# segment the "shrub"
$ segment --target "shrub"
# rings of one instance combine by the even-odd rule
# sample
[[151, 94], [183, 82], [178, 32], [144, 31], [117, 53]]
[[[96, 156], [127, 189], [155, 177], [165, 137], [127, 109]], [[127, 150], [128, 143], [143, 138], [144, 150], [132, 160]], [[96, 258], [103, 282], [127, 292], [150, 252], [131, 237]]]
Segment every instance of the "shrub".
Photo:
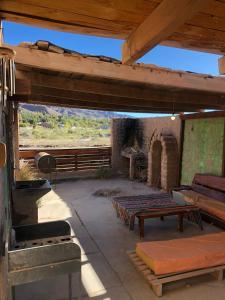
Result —
[[27, 162], [22, 159], [21, 158], [19, 165], [19, 169], [20, 167], [17, 180], [25, 181], [28, 180], [34, 180], [38, 178], [36, 173], [33, 171], [28, 162]]

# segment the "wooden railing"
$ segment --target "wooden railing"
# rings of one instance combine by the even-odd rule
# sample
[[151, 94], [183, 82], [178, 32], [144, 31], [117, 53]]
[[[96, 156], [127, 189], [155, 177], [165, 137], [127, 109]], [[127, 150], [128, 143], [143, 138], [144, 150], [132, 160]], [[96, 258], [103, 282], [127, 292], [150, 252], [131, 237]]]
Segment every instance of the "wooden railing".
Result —
[[36, 168], [34, 160], [35, 155], [40, 152], [46, 152], [51, 155], [56, 159], [56, 172], [69, 172], [87, 170], [94, 170], [105, 167], [111, 167], [111, 147], [89, 147], [89, 148], [59, 149], [25, 149], [23, 148], [19, 150], [20, 155], [20, 159], [23, 159], [29, 162], [32, 167]]

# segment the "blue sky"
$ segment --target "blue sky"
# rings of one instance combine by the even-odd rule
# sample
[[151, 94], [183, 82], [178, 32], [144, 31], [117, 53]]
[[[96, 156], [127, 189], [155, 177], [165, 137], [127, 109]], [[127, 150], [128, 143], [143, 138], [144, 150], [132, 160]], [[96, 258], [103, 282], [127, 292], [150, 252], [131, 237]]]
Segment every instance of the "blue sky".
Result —
[[[80, 35], [34, 27], [10, 22], [3, 22], [4, 32], [4, 42], [13, 45], [17, 45], [21, 42], [25, 41], [34, 42], [38, 40], [47, 40], [60, 46], [83, 53], [110, 56], [121, 60], [121, 47], [124, 40], [120, 40], [84, 35]], [[167, 47], [161, 46], [157, 46], [138, 61], [144, 63], [155, 64], [159, 66], [175, 69], [195, 72], [200, 73], [205, 73], [214, 75], [218, 75], [218, 67], [217, 63], [219, 56], [211, 54]], [[129, 113], [130, 115], [145, 116], [149, 116], [149, 114], [133, 114]]]

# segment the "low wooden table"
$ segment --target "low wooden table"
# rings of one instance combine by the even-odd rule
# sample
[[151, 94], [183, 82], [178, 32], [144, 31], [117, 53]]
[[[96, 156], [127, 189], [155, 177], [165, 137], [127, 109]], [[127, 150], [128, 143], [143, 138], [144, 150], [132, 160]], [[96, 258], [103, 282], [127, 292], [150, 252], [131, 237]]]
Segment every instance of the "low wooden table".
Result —
[[148, 209], [148, 211], [136, 214], [137, 219], [138, 217], [139, 223], [139, 227], [140, 237], [143, 238], [144, 236], [144, 225], [145, 219], [154, 218], [160, 217], [162, 221], [163, 220], [165, 216], [177, 215], [178, 219], [178, 230], [183, 233], [183, 218], [186, 216], [193, 219], [199, 226], [202, 231], [204, 229], [203, 228], [201, 217], [200, 208], [194, 205], [188, 205], [188, 206], [169, 208], [165, 207], [157, 209]]

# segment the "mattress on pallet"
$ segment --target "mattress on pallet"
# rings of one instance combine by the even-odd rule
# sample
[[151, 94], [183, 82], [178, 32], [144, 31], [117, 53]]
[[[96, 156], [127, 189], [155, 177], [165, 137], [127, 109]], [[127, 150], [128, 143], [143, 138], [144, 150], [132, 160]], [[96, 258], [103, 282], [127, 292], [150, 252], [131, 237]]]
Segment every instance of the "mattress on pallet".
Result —
[[151, 270], [157, 275], [165, 274], [182, 272], [206, 268], [221, 265], [225, 265], [225, 232], [219, 232], [221, 233], [203, 235], [190, 238], [186, 238], [164, 241], [142, 242], [136, 244], [136, 253]]
[[211, 215], [215, 216], [216, 217], [225, 221], [225, 203], [221, 201], [217, 200], [213, 198], [208, 197], [197, 192], [190, 190], [183, 190], [178, 192], [183, 195], [185, 201], [189, 202], [196, 205], [204, 211]]

